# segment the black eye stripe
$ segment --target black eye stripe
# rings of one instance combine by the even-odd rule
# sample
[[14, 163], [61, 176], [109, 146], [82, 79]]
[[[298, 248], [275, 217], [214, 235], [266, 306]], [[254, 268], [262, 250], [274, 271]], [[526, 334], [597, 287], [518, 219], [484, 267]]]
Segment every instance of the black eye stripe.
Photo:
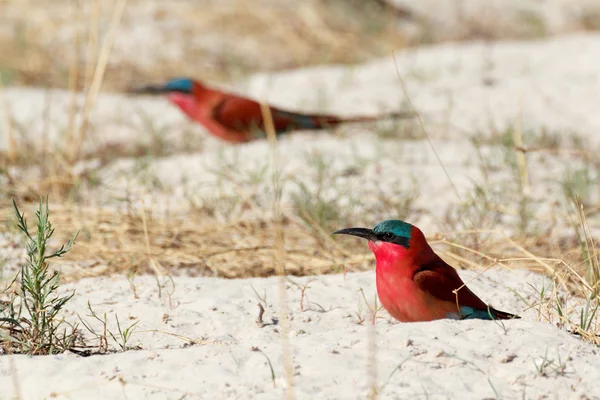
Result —
[[405, 237], [399, 236], [397, 236], [392, 233], [388, 232], [384, 232], [377, 235], [378, 239], [382, 241], [388, 242], [403, 246], [403, 247], [408, 248], [410, 247], [410, 239]]
[[406, 248], [409, 248], [410, 246], [410, 239], [405, 237], [395, 237], [393, 241], [391, 242], [402, 246]]

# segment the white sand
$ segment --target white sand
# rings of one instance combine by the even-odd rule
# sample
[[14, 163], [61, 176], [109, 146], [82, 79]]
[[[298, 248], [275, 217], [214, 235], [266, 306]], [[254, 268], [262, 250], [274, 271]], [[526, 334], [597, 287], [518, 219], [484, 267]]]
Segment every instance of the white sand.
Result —
[[[600, 102], [600, 34], [574, 34], [539, 41], [453, 44], [431, 46], [397, 51], [397, 59], [400, 73], [407, 84], [410, 97], [419, 111], [423, 113], [432, 135], [444, 138], [463, 138], [492, 129], [502, 130], [521, 122], [524, 131], [545, 128], [560, 134], [577, 133], [599, 143], [600, 115], [594, 106]], [[388, 57], [354, 67], [344, 66], [319, 67], [272, 74], [260, 74], [229, 89], [291, 109], [309, 112], [333, 112], [345, 115], [365, 114], [370, 115], [407, 108], [392, 58]], [[203, 132], [197, 125], [184, 125], [185, 118], [174, 106], [168, 106], [165, 99], [131, 97], [102, 93], [92, 114], [92, 135], [95, 145], [138, 142], [149, 139], [147, 122], [153, 122], [155, 128], [167, 141], [180, 139], [185, 131]], [[8, 88], [4, 92], [10, 114], [16, 123], [17, 133], [33, 139], [45, 132], [52, 138], [67, 128], [71, 95], [59, 90], [42, 91], [35, 89]], [[0, 124], [0, 149], [7, 149], [6, 124]], [[212, 140], [207, 144], [211, 149], [222, 142]]]
[[[125, 326], [139, 320], [131, 345], [140, 344], [144, 350], [86, 358], [70, 354], [48, 357], [0, 356], [0, 398], [13, 398], [16, 381], [24, 399], [53, 398], [109, 399], [252, 398], [282, 398], [283, 378], [279, 326], [256, 327], [257, 299], [251, 288], [267, 292], [266, 322], [276, 314], [278, 299], [275, 278], [232, 281], [204, 278], [177, 278], [170, 306], [166, 298], [158, 299], [154, 277], [136, 278], [137, 300], [124, 278], [85, 280], [64, 288], [78, 290], [69, 309], [84, 315], [88, 299], [98, 313], [108, 312], [113, 332], [115, 312]], [[468, 194], [481, 172], [469, 136], [522, 122], [524, 130], [546, 127], [560, 134], [579, 133], [591, 145], [598, 146], [600, 122], [600, 35], [575, 35], [536, 42], [517, 43], [446, 45], [398, 52], [398, 61], [414, 104], [422, 111], [439, 153], [461, 194]], [[506, 311], [522, 313], [523, 319], [501, 325], [483, 321], [394, 324], [387, 315], [376, 324], [378, 380], [382, 398], [574, 398], [600, 398], [598, 349], [542, 321], [534, 310], [524, 311], [525, 306], [511, 290], [515, 290], [531, 302], [544, 278], [526, 272], [493, 270], [468, 285], [485, 300]], [[123, 190], [139, 188], [139, 197], [173, 208], [183, 206], [187, 189], [200, 199], [214, 190], [216, 179], [207, 169], [221, 159], [239, 160], [243, 169], [256, 169], [268, 162], [268, 144], [261, 141], [233, 148], [206, 136], [203, 128], [191, 124], [163, 99], [140, 99], [102, 93], [92, 117], [92, 138], [87, 147], [90, 152], [108, 143], [128, 145], [150, 140], [144, 120], [154, 122], [157, 134], [172, 146], [181, 146], [186, 130], [203, 146], [204, 152], [153, 161], [148, 170], [165, 186], [150, 193], [132, 174], [140, 169], [134, 160], [118, 160], [101, 172], [107, 185], [90, 192], [97, 203], [110, 205]], [[307, 310], [300, 312], [298, 288], [288, 288], [291, 323], [290, 341], [294, 360], [294, 384], [299, 398], [365, 398], [368, 392], [367, 327], [352, 321], [359, 307], [361, 286], [371, 300], [374, 294], [374, 274], [368, 273], [317, 277], [308, 290], [308, 300], [325, 308], [306, 302]], [[364, 174], [338, 177], [328, 193], [341, 207], [358, 192], [372, 204], [378, 202], [378, 190], [402, 187], [415, 175], [421, 193], [416, 205], [424, 211], [414, 219], [430, 234], [440, 230], [446, 207], [459, 203], [426, 141], [376, 140], [372, 125], [340, 128], [341, 135], [302, 133], [280, 140], [284, 174], [314, 183], [314, 173], [304, 167], [306, 151], [319, 151], [332, 158], [331, 169], [341, 171], [360, 164]], [[390, 58], [355, 67], [327, 67], [293, 71], [268, 77], [259, 75], [233, 88], [291, 109], [357, 114], [399, 109], [403, 98]], [[48, 127], [51, 139], [67, 126], [68, 95], [61, 91], [43, 92], [36, 89], [7, 89], [4, 94], [24, 136], [36, 138]], [[531, 178], [540, 213], [553, 214], [556, 177], [577, 164], [565, 156], [532, 156]], [[269, 201], [268, 180], [263, 185], [224, 183], [221, 191], [232, 191], [232, 187], [257, 196], [260, 205]], [[251, 351], [253, 345], [261, 349], [274, 365], [276, 389], [263, 354]], [[492, 172], [491, 183], [499, 183], [511, 178], [504, 169]], [[6, 148], [6, 127], [1, 125], [0, 146]], [[3, 242], [1, 251], [14, 257], [10, 243]], [[284, 192], [284, 206], [289, 206], [292, 184]], [[383, 209], [370, 222], [389, 217]], [[191, 338], [197, 343], [188, 347], [189, 339], [180, 339], [170, 334]], [[544, 357], [553, 363], [541, 367]], [[44, 119], [45, 104], [52, 105]], [[400, 363], [403, 367], [387, 379]], [[501, 157], [492, 162], [504, 165]]]
[[[164, 293], [172, 290], [168, 284], [160, 300], [154, 278], [136, 278], [135, 285], [139, 298], [135, 299], [127, 281], [120, 279], [96, 279], [65, 286], [65, 290], [77, 289], [77, 293], [69, 309], [84, 315], [88, 299], [97, 313], [109, 312], [110, 329], [116, 330], [113, 313], [118, 314], [122, 325], [128, 325], [139, 320], [139, 327], [131, 341], [131, 346], [140, 345], [144, 350], [84, 358], [71, 354], [43, 357], [11, 356], [24, 399], [56, 398], [105, 399], [135, 398], [170, 399], [281, 398], [284, 385], [279, 325], [256, 326], [258, 300], [251, 287], [261, 295], [266, 292], [267, 307], [264, 320], [268, 324], [278, 311], [277, 278], [236, 280], [223, 280], [207, 278], [176, 278], [175, 289], [169, 300]], [[459, 398], [472, 399], [495, 398], [598, 398], [600, 393], [596, 378], [600, 372], [595, 348], [546, 323], [536, 322], [536, 310], [523, 311], [524, 305], [511, 290], [518, 292], [529, 302], [536, 297], [529, 283], [538, 289], [549, 282], [534, 274], [521, 271], [492, 270], [469, 284], [483, 299], [504, 310], [521, 313], [524, 319], [499, 323], [477, 321], [439, 321], [428, 323], [394, 323], [384, 311], [376, 324], [378, 384], [382, 398]], [[288, 283], [289, 314], [291, 319], [290, 340], [293, 357], [295, 389], [299, 399], [344, 399], [365, 398], [368, 391], [368, 323], [359, 326], [355, 314], [362, 308], [364, 318], [368, 312], [359, 292], [362, 287], [370, 302], [374, 294], [374, 272], [316, 277], [308, 286], [304, 313], [300, 309], [300, 290]], [[0, 385], [3, 389], [1, 398], [10, 398], [14, 393], [8, 357], [0, 357]], [[266, 359], [262, 354], [251, 350], [258, 347], [271, 360], [275, 374], [275, 389]], [[554, 363], [538, 372], [545, 357]], [[462, 272], [464, 279], [475, 277], [475, 272]], [[297, 283], [306, 282], [308, 278], [292, 278]]]
[[[526, 146], [545, 129], [555, 136], [567, 141], [573, 135], [581, 136], [591, 151], [600, 143], [600, 115], [595, 106], [600, 103], [600, 34], [568, 36], [533, 42], [503, 42], [492, 46], [476, 43], [434, 46], [397, 52], [398, 63], [412, 100], [423, 115], [426, 127], [443, 162], [462, 196], [472, 192], [473, 184], [481, 181], [481, 161], [470, 142], [471, 138], [501, 134], [509, 127], [522, 127]], [[263, 141], [233, 147], [207, 135], [202, 126], [191, 123], [163, 98], [141, 98], [102, 93], [93, 114], [87, 150], [92, 153], [106, 146], [133, 146], [160, 140], [169, 149], [199, 148], [205, 151], [185, 156], [169, 156], [152, 162], [146, 170], [165, 188], [149, 194], [147, 185], [139, 185], [139, 162], [124, 159], [113, 163], [100, 174], [107, 183], [89, 197], [102, 204], [126, 190], [147, 199], [160, 208], [169, 207], [185, 210], [189, 196], [201, 199], [214, 192], [218, 178], [209, 170], [235, 164], [243, 171], [259, 171], [269, 164], [269, 145]], [[359, 165], [363, 173], [338, 177], [325, 195], [343, 207], [358, 193], [372, 205], [383, 190], [411, 191], [413, 179], [420, 188], [416, 206], [428, 212], [415, 221], [426, 229], [438, 229], [448, 207], [459, 202], [426, 140], [373, 140], [374, 124], [346, 125], [337, 131], [343, 137], [322, 133], [300, 133], [281, 139], [282, 169], [288, 180], [300, 180], [313, 188], [316, 173], [307, 166], [307, 154], [320, 153], [329, 161], [329, 169], [338, 175]], [[323, 67], [257, 76], [229, 88], [259, 99], [265, 99], [279, 106], [305, 111], [336, 112], [344, 115], [373, 114], [407, 108], [392, 59], [386, 58], [355, 67]], [[28, 137], [36, 147], [44, 142], [39, 137], [45, 131], [51, 144], [68, 126], [69, 95], [61, 91], [42, 92], [35, 89], [7, 89], [4, 94], [15, 122], [18, 138]], [[574, 157], [544, 152], [528, 156], [534, 198], [540, 202], [539, 213], [552, 213], [553, 202], [547, 196], [561, 190], [557, 182], [569, 172], [583, 167]], [[501, 149], [483, 146], [484, 157], [493, 167], [489, 179], [492, 186], [514, 181], [505, 165]], [[219, 190], [228, 194], [234, 189], [266, 201], [271, 201], [268, 178], [258, 185], [254, 182], [224, 182]], [[0, 149], [7, 146], [6, 126], [0, 124]], [[297, 190], [297, 183], [286, 183], [284, 198]], [[421, 138], [416, 122], [407, 122], [402, 126], [415, 132]], [[372, 224], [388, 215], [373, 215]], [[420, 182], [435, 182], [429, 186]]]
[[499, 38], [524, 36], [531, 37], [568, 32], [597, 23], [600, 12], [600, 4], [594, 0], [546, 0], [542, 1], [528, 0], [422, 0], [418, 1], [402, 0], [386, 0], [387, 2], [413, 14], [413, 32], [435, 40], [446, 40], [450, 37], [482, 37]]

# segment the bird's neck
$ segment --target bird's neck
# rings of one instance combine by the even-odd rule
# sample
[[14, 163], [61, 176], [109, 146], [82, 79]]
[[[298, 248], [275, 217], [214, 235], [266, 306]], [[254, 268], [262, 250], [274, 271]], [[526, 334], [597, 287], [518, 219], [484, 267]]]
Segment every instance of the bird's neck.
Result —
[[391, 274], [412, 277], [419, 270], [420, 266], [428, 262], [435, 254], [427, 243], [417, 246], [413, 244], [408, 248], [390, 242], [375, 241], [377, 242], [369, 242], [369, 246], [373, 252], [376, 258], [376, 263], [377, 273], [386, 275]]
[[169, 97], [170, 101], [177, 105], [189, 118], [200, 123], [210, 132], [214, 135], [226, 141], [234, 143], [241, 143], [249, 140], [247, 136], [244, 132], [234, 130], [226, 127], [214, 119], [214, 105], [221, 101], [223, 94], [209, 90], [207, 92], [203, 93], [198, 97], [194, 95], [178, 93], [172, 93]]
[[226, 97], [225, 93], [220, 91], [214, 90], [199, 83], [196, 81], [192, 89], [192, 95], [198, 105], [201, 105], [207, 109], [211, 109], [214, 107]]
[[170, 101], [175, 104], [187, 115], [191, 118], [197, 120], [201, 118], [206, 118], [212, 115], [214, 106], [219, 103], [222, 99], [221, 93], [199, 86], [194, 86], [192, 94], [176, 93], [169, 94]]
[[179, 93], [176, 92], [169, 95], [168, 97], [171, 102], [176, 105], [187, 115], [193, 118], [195, 112], [197, 107], [193, 96], [189, 94]]

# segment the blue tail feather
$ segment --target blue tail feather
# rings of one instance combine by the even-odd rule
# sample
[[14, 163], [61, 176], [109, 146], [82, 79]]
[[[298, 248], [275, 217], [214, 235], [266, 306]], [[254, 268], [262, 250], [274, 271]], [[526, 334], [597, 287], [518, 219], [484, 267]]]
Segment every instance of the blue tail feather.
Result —
[[316, 124], [313, 117], [294, 113], [289, 112], [280, 110], [276, 110], [272, 113], [274, 118], [288, 119], [292, 121], [298, 128], [307, 129], [313, 129], [318, 128]]
[[492, 309], [475, 309], [471, 307], [462, 306], [460, 309], [460, 313], [463, 319], [476, 319], [491, 320], [496, 319], [496, 315]]
[[448, 314], [447, 318], [458, 319], [473, 319], [490, 320], [503, 319], [520, 318], [519, 316], [504, 312], [500, 311], [490, 307], [487, 309], [477, 309], [472, 307], [464, 306], [460, 306], [460, 313], [452, 313]]

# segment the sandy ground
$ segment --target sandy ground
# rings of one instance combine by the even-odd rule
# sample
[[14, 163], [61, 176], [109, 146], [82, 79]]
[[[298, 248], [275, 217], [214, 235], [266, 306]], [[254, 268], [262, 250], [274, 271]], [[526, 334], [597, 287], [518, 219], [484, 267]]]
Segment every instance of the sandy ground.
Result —
[[[481, 42], [440, 45], [401, 50], [396, 53], [399, 71], [407, 86], [410, 97], [419, 111], [423, 113], [430, 133], [437, 137], [458, 139], [498, 130], [521, 123], [524, 131], [546, 128], [553, 133], [564, 135], [574, 133], [586, 136], [588, 140], [598, 140], [594, 133], [600, 126], [600, 116], [593, 107], [600, 99], [600, 34], [575, 34], [537, 41], [485, 43]], [[290, 109], [311, 112], [331, 112], [345, 115], [374, 114], [406, 108], [406, 101], [401, 88], [392, 56], [355, 66], [331, 66], [255, 75], [249, 79], [224, 88]], [[184, 118], [175, 107], [167, 107], [164, 99], [134, 98], [120, 95], [101, 94], [91, 117], [95, 131], [91, 135], [95, 142], [116, 144], [138, 141], [148, 137], [147, 121], [153, 123], [168, 142], [171, 138], [180, 140], [186, 129], [203, 130], [199, 127], [182, 129]], [[7, 88], [4, 93], [10, 114], [24, 136], [39, 137], [42, 131], [47, 131], [51, 139], [67, 127], [71, 95], [59, 90], [16, 89]], [[7, 147], [6, 125], [1, 125], [0, 150]], [[81, 107], [84, 99], [78, 98]]]
[[[387, 9], [355, 1], [289, 0], [204, 0], [198, 1], [128, 0], [116, 32], [117, 37], [108, 67], [107, 86], [121, 89], [127, 84], [143, 78], [182, 74], [213, 80], [232, 80], [256, 70], [278, 71], [307, 65], [320, 65], [334, 62], [353, 63], [384, 55], [399, 47], [453, 40], [534, 38], [585, 30], [597, 30], [600, 26], [600, 6], [596, 0], [388, 0], [368, 3], [391, 4]], [[10, 80], [11, 76], [20, 83], [51, 84], [55, 87], [67, 87], [67, 77], [76, 53], [83, 67], [90, 55], [89, 43], [101, 43], [104, 36], [110, 29], [114, 12], [123, 1], [113, 0], [75, 4], [68, 0], [8, 0], [3, 2], [3, 12], [0, 16], [0, 50], [5, 53], [0, 66], [6, 66], [3, 76]]]
[[[425, 34], [434, 39], [465, 36], [487, 38], [526, 36], [541, 37], [547, 34], [563, 33], [580, 29], [596, 29], [600, 21], [600, 6], [595, 0], [547, 0], [543, 1], [513, 0], [425, 0], [421, 1], [399, 0], [387, 0], [388, 2], [413, 13], [414, 19], [426, 22], [421, 28], [421, 34]], [[427, 30], [423, 29], [426, 25]]]
[[[535, 42], [476, 43], [434, 46], [397, 52], [397, 61], [411, 99], [422, 114], [426, 128], [441, 159], [463, 199], [482, 178], [482, 163], [489, 163], [488, 184], [498, 190], [516, 191], [517, 178], [506, 168], [505, 149], [491, 141], [512, 129], [522, 129], [526, 148], [550, 146], [537, 142], [544, 131], [564, 148], [586, 152], [599, 144], [600, 115], [594, 108], [600, 101], [600, 35], [573, 35]], [[270, 150], [267, 142], [255, 142], [242, 146], [229, 146], [207, 135], [200, 125], [189, 123], [179, 111], [161, 98], [137, 98], [114, 94], [101, 94], [91, 117], [90, 139], [85, 146], [92, 159], [95, 153], [121, 147], [150, 146], [157, 141], [165, 150], [166, 156], [152, 160], [141, 177], [139, 160], [124, 158], [111, 163], [98, 173], [107, 184], [91, 192], [90, 201], [110, 206], [123, 191], [156, 204], [157, 208], [187, 209], [189, 196], [202, 199], [215, 193], [242, 192], [266, 206], [272, 199], [268, 179], [254, 180], [249, 177], [269, 166]], [[424, 140], [416, 121], [393, 123], [383, 121], [377, 124], [347, 125], [337, 130], [335, 135], [324, 133], [298, 133], [280, 140], [282, 174], [289, 182], [284, 187], [284, 199], [298, 191], [298, 181], [314, 188], [318, 174], [308, 160], [311, 154], [322, 155], [332, 176], [324, 196], [345, 208], [358, 191], [367, 204], [377, 203], [383, 192], [416, 195], [416, 207], [427, 212], [414, 214], [415, 221], [428, 229], [440, 229], [449, 207], [460, 203], [428, 142]], [[391, 57], [354, 67], [333, 66], [290, 71], [278, 74], [261, 74], [226, 88], [291, 110], [316, 111], [346, 115], [374, 115], [408, 108]], [[4, 91], [18, 141], [34, 147], [48, 144], [62, 137], [68, 125], [71, 96], [62, 90], [14, 89]], [[528, 156], [533, 199], [538, 200], [537, 213], [551, 214], [560, 180], [568, 173], [586, 167], [578, 157], [549, 150]], [[235, 166], [241, 172], [236, 180], [223, 180], [213, 170]], [[4, 124], [0, 129], [0, 148], [6, 148], [8, 140]], [[373, 225], [388, 216], [382, 211], [366, 222]], [[571, 142], [577, 137], [587, 145], [577, 148]], [[146, 182], [154, 179], [160, 188], [149, 189]], [[188, 155], [174, 154], [191, 149], [198, 151]], [[589, 196], [596, 200], [600, 194], [595, 189]], [[483, 142], [477, 149], [473, 144], [473, 139]], [[596, 179], [597, 172], [590, 168], [591, 179]], [[363, 173], [354, 173], [359, 166]]]
[[[144, 350], [84, 358], [71, 354], [39, 358], [16, 356], [0, 357], [0, 398], [14, 398], [19, 388], [23, 399], [52, 398], [143, 398], [170, 399], [193, 398], [281, 398], [284, 385], [279, 324], [256, 327], [257, 299], [251, 287], [267, 298], [266, 322], [277, 316], [278, 298], [275, 278], [228, 281], [211, 278], [179, 277], [158, 296], [155, 277], [137, 277], [135, 283], [137, 298], [125, 277], [87, 279], [63, 288], [78, 290], [69, 311], [85, 315], [88, 299], [98, 313], [108, 312], [113, 332], [115, 313], [125, 325], [140, 321], [130, 343]], [[459, 192], [466, 195], [481, 176], [480, 160], [470, 138], [483, 132], [519, 124], [535, 138], [544, 126], [563, 138], [575, 133], [584, 137], [590, 152], [598, 143], [600, 88], [600, 35], [575, 35], [522, 43], [444, 45], [398, 52], [398, 62], [410, 93]], [[545, 280], [537, 275], [520, 271], [492, 270], [469, 284], [476, 293], [499, 309], [522, 314], [522, 320], [503, 323], [439, 321], [430, 323], [396, 324], [382, 311], [376, 326], [378, 385], [382, 398], [522, 398], [599, 399], [597, 350], [540, 318], [513, 291], [532, 302]], [[125, 158], [113, 162], [100, 172], [106, 185], [90, 190], [92, 201], [109, 207], [126, 188], [144, 200], [182, 211], [187, 191], [203, 199], [219, 181], [207, 171], [223, 160], [238, 160], [245, 169], [258, 169], [268, 161], [269, 145], [262, 141], [232, 148], [205, 136], [203, 128], [190, 124], [162, 99], [134, 99], [115, 94], [102, 94], [92, 117], [92, 137], [86, 150], [92, 153], [109, 144], [130, 145], [148, 140], [148, 120], [155, 129], [152, 134], [176, 149], [193, 142], [201, 151], [187, 155], [168, 155], [151, 163], [148, 172], [162, 184], [151, 192], [134, 173], [140, 169], [135, 160]], [[414, 220], [430, 233], [440, 231], [447, 206], [459, 203], [426, 140], [376, 139], [376, 125], [341, 128], [334, 136], [323, 133], [302, 133], [280, 140], [283, 174], [315, 184], [314, 173], [306, 167], [306, 152], [319, 151], [331, 158], [331, 168], [338, 174], [327, 195], [343, 207], [358, 191], [370, 204], [378, 202], [380, 190], [399, 187], [410, 192], [410, 176], [421, 189]], [[370, 273], [318, 276], [310, 285], [304, 313], [300, 309], [298, 287], [288, 284], [295, 389], [299, 398], [366, 398], [368, 391], [368, 323], [358, 325], [355, 312], [366, 314], [367, 305], [361, 305], [360, 287], [371, 300], [374, 294], [374, 274]], [[324, 67], [272, 75], [258, 75], [232, 88], [289, 108], [355, 114], [369, 114], [402, 108], [403, 96], [390, 58], [355, 67]], [[66, 92], [8, 88], [3, 94], [22, 137], [39, 138], [40, 132], [48, 132], [50, 140], [66, 128], [69, 96]], [[579, 162], [562, 155], [544, 154], [532, 157], [531, 179], [538, 212], [553, 215], [557, 177]], [[266, 182], [224, 182], [219, 190], [232, 191], [232, 186], [257, 196], [258, 205], [271, 201]], [[515, 179], [504, 169], [494, 169], [488, 178], [493, 186]], [[505, 164], [492, 145], [482, 148], [496, 168]], [[368, 215], [370, 224], [390, 216], [387, 209]], [[6, 149], [5, 127], [1, 126], [0, 146]], [[292, 184], [283, 199], [286, 208], [293, 190]], [[272, 362], [275, 376], [273, 383], [266, 357]], [[363, 175], [347, 169], [359, 165]], [[463, 272], [467, 279], [475, 273]]]
[[[63, 289], [78, 291], [69, 310], [85, 316], [88, 299], [96, 313], [108, 312], [110, 329], [116, 331], [114, 316], [115, 312], [124, 326], [140, 321], [130, 344], [143, 350], [84, 358], [71, 354], [33, 358], [18, 356], [0, 358], [2, 398], [14, 396], [13, 377], [17, 377], [23, 399], [59, 398], [112, 399], [139, 398], [158, 399], [251, 398], [272, 399], [281, 398], [284, 386], [279, 323], [272, 324], [272, 318], [278, 318], [277, 278], [238, 280], [224, 280], [205, 278], [175, 278], [175, 290], [167, 284], [160, 299], [154, 277], [142, 277], [135, 280], [136, 298], [127, 281], [110, 278], [80, 281]], [[377, 384], [382, 398], [538, 399], [542, 398], [599, 399], [597, 348], [586, 344], [548, 323], [538, 322], [536, 309], [524, 310], [525, 305], [516, 292], [528, 302], [536, 301], [535, 289], [540, 289], [549, 282], [534, 274], [521, 271], [493, 270], [469, 283], [473, 290], [499, 309], [522, 313], [523, 319], [502, 323], [471, 321], [466, 322], [446, 321], [402, 324], [394, 322], [382, 311], [375, 326], [377, 353]], [[361, 287], [370, 303], [374, 295], [374, 272], [292, 279], [302, 285], [310, 279], [302, 312], [300, 308], [300, 292], [294, 284], [286, 283], [289, 303], [290, 337], [296, 395], [304, 399], [365, 399], [369, 390], [368, 350], [370, 322], [359, 324], [359, 315], [367, 319], [368, 309], [362, 300]], [[252, 288], [266, 299], [265, 326], [261, 328], [256, 325], [258, 299]], [[266, 355], [272, 363], [275, 377], [272, 381]], [[461, 274], [465, 280], [477, 276], [473, 271]]]

